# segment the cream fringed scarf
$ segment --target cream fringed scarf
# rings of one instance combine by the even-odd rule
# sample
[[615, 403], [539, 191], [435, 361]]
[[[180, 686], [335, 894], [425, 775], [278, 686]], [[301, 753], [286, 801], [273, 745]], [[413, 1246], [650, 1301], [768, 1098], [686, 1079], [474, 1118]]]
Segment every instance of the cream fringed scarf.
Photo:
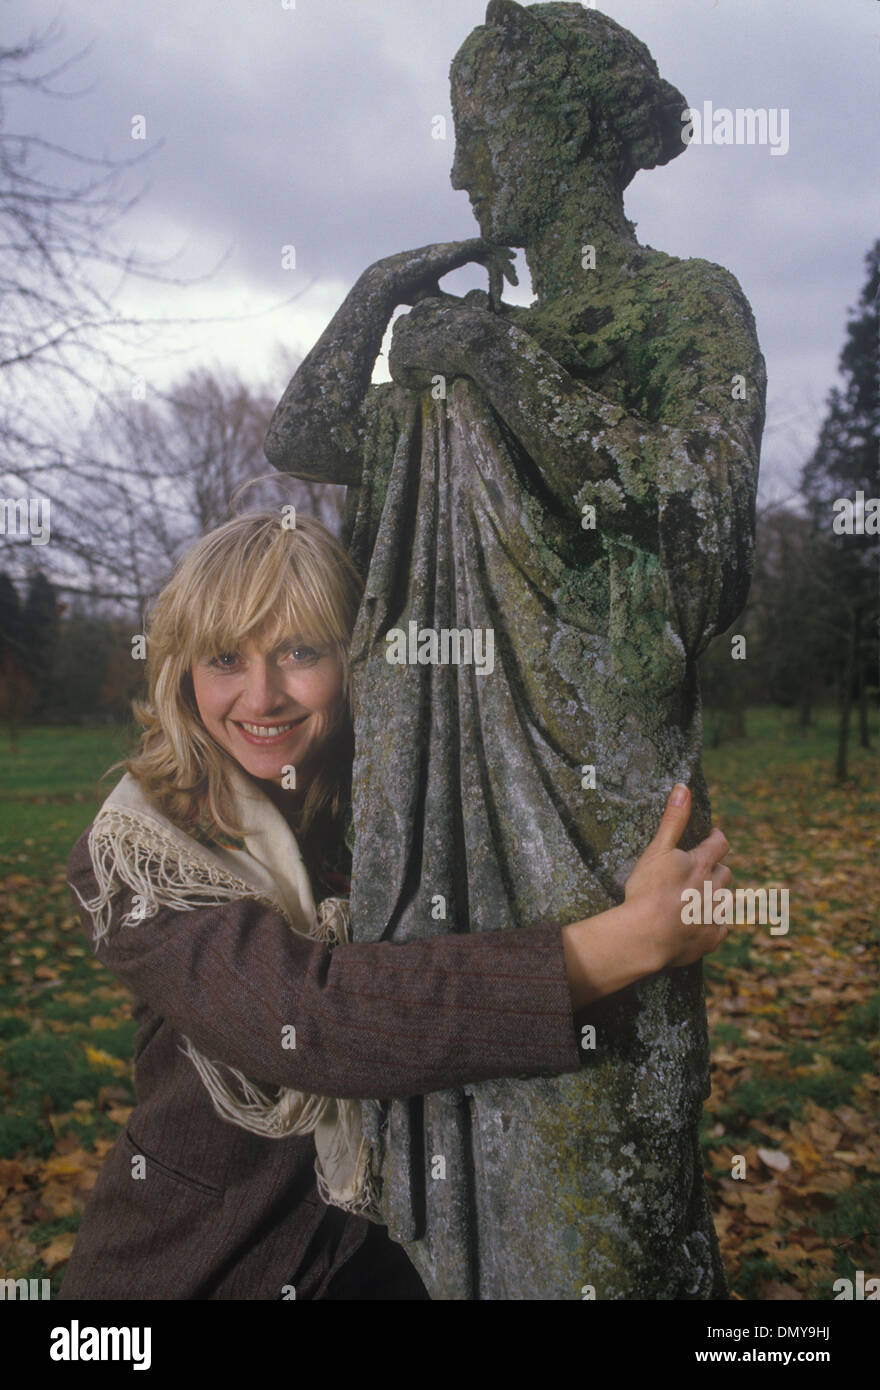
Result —
[[[134, 894], [132, 910], [120, 919], [120, 929], [139, 927], [164, 906], [182, 912], [251, 896], [282, 914], [292, 931], [332, 946], [349, 941], [349, 905], [345, 899], [330, 898], [316, 905], [296, 838], [275, 806], [235, 767], [230, 775], [234, 820], [243, 830], [244, 850], [203, 844], [184, 833], [147, 798], [137, 782], [127, 773], [102, 806], [89, 834], [89, 849], [99, 890], [95, 899], [82, 905], [92, 916], [96, 945], [108, 935], [114, 896], [125, 886]], [[240, 1071], [207, 1058], [185, 1037], [186, 1049], [219, 1114], [231, 1123], [268, 1138], [313, 1133], [317, 1155], [315, 1167], [319, 1192], [325, 1202], [374, 1220], [380, 1220], [369, 1146], [362, 1133], [360, 1102], [314, 1096], [283, 1088], [271, 1096], [255, 1087]]]

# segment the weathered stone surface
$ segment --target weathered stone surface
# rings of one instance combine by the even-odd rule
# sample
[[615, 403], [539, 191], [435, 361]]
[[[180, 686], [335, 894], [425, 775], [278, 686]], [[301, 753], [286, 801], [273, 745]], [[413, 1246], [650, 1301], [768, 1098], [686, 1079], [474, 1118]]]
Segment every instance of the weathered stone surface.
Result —
[[[270, 461], [297, 474], [350, 484], [347, 538], [367, 585], [353, 646], [357, 734], [353, 922], [359, 939], [406, 939], [442, 931], [500, 931], [537, 921], [571, 922], [618, 902], [631, 867], [654, 832], [672, 782], [687, 781], [695, 798], [687, 845], [707, 834], [711, 819], [701, 767], [697, 654], [735, 618], [747, 594], [765, 379], [750, 309], [732, 275], [703, 261], [680, 261], [639, 245], [623, 213], [622, 191], [635, 172], [678, 154], [684, 98], [660, 78], [646, 48], [601, 13], [566, 3], [530, 7], [492, 0], [484, 24], [466, 40], [451, 69], [457, 141], [453, 183], [468, 189], [485, 239], [420, 248], [370, 266], [289, 385], [266, 440]], [[723, 1298], [726, 1289], [703, 1187], [695, 1127], [710, 1084], [701, 973], [698, 966], [649, 978], [578, 1018], [597, 1027], [578, 1075], [491, 1083], [365, 1109], [365, 1121], [383, 1165], [385, 1215], [436, 1298], [577, 1298], [591, 1285], [599, 1298]], [[385, 633], [415, 622], [419, 628], [493, 629], [494, 671], [480, 675], [473, 665], [389, 665]], [[528, 311], [500, 303], [506, 246], [524, 246], [538, 299]], [[437, 278], [471, 259], [489, 266], [491, 295], [441, 296]], [[369, 388], [369, 376], [389, 317], [399, 302], [416, 306], [394, 326], [389, 386]], [[446, 1178], [432, 1178], [432, 1157], [445, 1157]], [[595, 766], [595, 791], [581, 784], [586, 765]], [[596, 527], [581, 525], [591, 505]]]

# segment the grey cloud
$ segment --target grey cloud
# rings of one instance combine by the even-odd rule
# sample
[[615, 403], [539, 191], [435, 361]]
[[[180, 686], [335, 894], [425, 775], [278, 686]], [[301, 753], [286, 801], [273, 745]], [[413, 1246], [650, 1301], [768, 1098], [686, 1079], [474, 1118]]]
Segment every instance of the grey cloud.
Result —
[[[467, 197], [448, 184], [454, 139], [431, 140], [430, 118], [448, 112], [448, 66], [457, 46], [485, 14], [483, 0], [297, 0], [296, 10], [284, 11], [279, 0], [155, 0], [149, 5], [94, 6], [93, 0], [69, 0], [62, 12], [68, 52], [91, 40], [95, 46], [80, 70], [96, 89], [82, 100], [49, 108], [46, 136], [85, 150], [122, 156], [138, 149], [128, 136], [131, 115], [145, 113], [150, 137], [166, 142], [148, 166], [150, 187], [128, 222], [132, 240], [163, 225], [190, 239], [193, 270], [213, 264], [221, 247], [231, 246], [230, 267], [268, 301], [315, 277], [348, 285], [376, 257], [430, 241], [475, 234]], [[692, 105], [790, 107], [790, 153], [777, 159], [765, 149], [693, 148], [666, 168], [637, 176], [626, 204], [643, 240], [670, 253], [717, 261], [734, 271], [753, 304], [770, 375], [773, 403], [802, 398], [805, 374], [817, 373], [823, 386], [814, 411], [817, 423], [842, 338], [846, 313], [861, 285], [863, 257], [878, 228], [877, 196], [871, 191], [872, 129], [876, 104], [877, 6], [870, 0], [673, 0], [606, 0], [605, 11], [648, 43], [664, 76], [678, 85]], [[56, 13], [56, 0], [12, 0], [6, 23], [25, 32]], [[292, 241], [298, 250], [295, 280], [280, 270], [280, 247]], [[45, 105], [21, 103], [20, 127], [31, 109], [47, 120]], [[775, 467], [769, 434], [765, 467]]]

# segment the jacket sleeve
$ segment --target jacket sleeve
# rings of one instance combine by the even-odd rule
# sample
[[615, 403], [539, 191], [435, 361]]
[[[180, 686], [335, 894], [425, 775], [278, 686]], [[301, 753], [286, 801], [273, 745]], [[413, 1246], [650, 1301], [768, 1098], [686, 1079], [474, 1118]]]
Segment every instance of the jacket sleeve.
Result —
[[[400, 1098], [493, 1078], [556, 1074], [578, 1070], [580, 1062], [559, 927], [544, 925], [498, 933], [440, 936], [415, 942], [343, 944], [334, 949], [292, 933], [282, 916], [252, 898], [186, 912], [164, 909], [138, 926], [118, 927], [119, 919], [131, 906], [127, 889], [116, 898], [109, 936], [96, 949], [97, 958], [140, 999], [213, 1061], [240, 1069], [248, 1079], [340, 1099]], [[85, 832], [74, 848], [67, 871], [89, 939], [92, 921], [81, 905], [97, 893]], [[286, 1026], [295, 1028], [295, 1047], [283, 1046]]]

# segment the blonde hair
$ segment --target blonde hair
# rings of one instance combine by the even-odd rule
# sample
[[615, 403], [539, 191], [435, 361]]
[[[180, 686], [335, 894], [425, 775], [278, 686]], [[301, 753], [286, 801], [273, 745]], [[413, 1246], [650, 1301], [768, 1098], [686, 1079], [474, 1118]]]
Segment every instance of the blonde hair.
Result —
[[282, 623], [303, 640], [329, 644], [340, 663], [343, 677], [343, 710], [324, 744], [320, 768], [307, 789], [297, 828], [303, 834], [321, 812], [338, 815], [348, 792], [353, 744], [350, 714], [350, 675], [348, 647], [361, 595], [361, 579], [340, 543], [315, 518], [298, 515], [289, 530], [280, 510], [244, 513], [205, 535], [188, 550], [153, 605], [147, 625], [147, 700], [133, 703], [134, 714], [143, 729], [138, 751], [123, 765], [168, 817], [187, 831], [199, 822], [230, 836], [241, 832], [232, 821], [228, 769], [232, 760], [205, 728], [198, 712], [190, 673], [194, 662], [234, 649], [270, 624]]

